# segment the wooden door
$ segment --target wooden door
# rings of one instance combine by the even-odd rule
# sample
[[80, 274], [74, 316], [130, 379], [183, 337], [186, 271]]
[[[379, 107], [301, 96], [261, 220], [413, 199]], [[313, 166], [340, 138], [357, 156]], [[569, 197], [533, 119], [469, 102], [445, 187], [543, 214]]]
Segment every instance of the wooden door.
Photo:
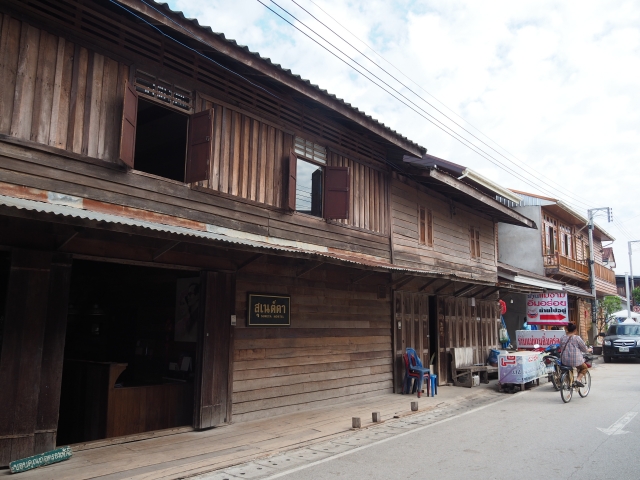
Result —
[[196, 377], [194, 409], [194, 429], [204, 429], [231, 422], [231, 411], [233, 339], [234, 329], [231, 325], [231, 315], [235, 314], [235, 275], [215, 272], [202, 272], [201, 277], [201, 312], [198, 331], [198, 346], [196, 362]]
[[394, 291], [394, 347], [395, 351], [394, 366], [394, 391], [399, 394], [402, 390], [402, 383], [405, 369], [402, 357], [407, 348], [413, 348], [419, 354], [424, 366], [428, 367], [430, 359], [429, 348], [429, 298], [427, 294], [398, 291]]

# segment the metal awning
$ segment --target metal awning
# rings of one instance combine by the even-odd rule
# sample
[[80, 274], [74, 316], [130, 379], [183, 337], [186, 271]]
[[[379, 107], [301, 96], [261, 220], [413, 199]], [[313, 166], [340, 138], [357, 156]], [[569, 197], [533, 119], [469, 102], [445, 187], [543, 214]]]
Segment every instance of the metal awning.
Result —
[[498, 277], [508, 280], [512, 282], [524, 285], [537, 287], [548, 290], [553, 290], [560, 291], [564, 288], [562, 283], [551, 281], [553, 280], [543, 280], [536, 278], [518, 274], [510, 274], [502, 272], [498, 272]]
[[[383, 271], [411, 274], [418, 276], [432, 277], [489, 285], [495, 284], [468, 276], [428, 270], [413, 269], [388, 263], [381, 259], [365, 255], [315, 244], [256, 234], [209, 224], [143, 211], [139, 212], [160, 218], [171, 223], [164, 223], [87, 209], [83, 198], [52, 192], [41, 192], [37, 200], [0, 195], [0, 213], [12, 216], [21, 216], [20, 211], [30, 212], [29, 218], [34, 218], [33, 213], [44, 215], [35, 219], [60, 223], [66, 223], [71, 219], [79, 219], [88, 222], [90, 228], [105, 229], [104, 224], [124, 226], [134, 229], [144, 229], [176, 235], [177, 240], [183, 236], [233, 244], [247, 247], [314, 256]], [[95, 205], [101, 203], [92, 200], [90, 204]], [[181, 226], [187, 222], [192, 228]]]
[[571, 285], [564, 285], [563, 290], [572, 295], [584, 297], [593, 298], [593, 296], [590, 292], [579, 287], [578, 287]]

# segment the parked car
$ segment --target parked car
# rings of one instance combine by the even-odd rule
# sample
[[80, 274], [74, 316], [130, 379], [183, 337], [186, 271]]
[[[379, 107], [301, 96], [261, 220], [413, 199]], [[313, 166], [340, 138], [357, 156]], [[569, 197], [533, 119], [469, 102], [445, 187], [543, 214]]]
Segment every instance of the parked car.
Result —
[[603, 347], [603, 358], [605, 363], [609, 363], [612, 359], [631, 358], [640, 358], [640, 324], [634, 322], [632, 323], [622, 323], [611, 325], [608, 329], [604, 338]]

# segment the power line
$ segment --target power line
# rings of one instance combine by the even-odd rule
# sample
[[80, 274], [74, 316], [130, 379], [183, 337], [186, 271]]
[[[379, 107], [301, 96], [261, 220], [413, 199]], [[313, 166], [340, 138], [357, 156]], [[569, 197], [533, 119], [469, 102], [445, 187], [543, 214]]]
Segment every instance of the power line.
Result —
[[[527, 166], [516, 157], [487, 136], [481, 133], [482, 135], [502, 149], [518, 161], [518, 164], [488, 144], [464, 127], [458, 123], [435, 106], [410, 88], [375, 62], [368, 56], [339, 34], [332, 29], [310, 12], [302, 6], [295, 0], [290, 0], [296, 5], [332, 33], [381, 70], [417, 97], [435, 110], [461, 129], [508, 161], [529, 175], [536, 176]], [[565, 188], [563, 186], [543, 174], [539, 174], [539, 178], [543, 178], [554, 184], [559, 188]], [[585, 205], [589, 205], [580, 201], [580, 198], [565, 193], [564, 194]], [[411, 79], [394, 66], [389, 61], [388, 63], [407, 78]], [[318, 6], [313, 0], [309, 0], [315, 5]], [[385, 59], [380, 55], [374, 51], [379, 57]], [[362, 42], [365, 45], [372, 50], [366, 43]], [[325, 10], [321, 9], [325, 14], [327, 14]], [[314, 32], [322, 38], [326, 41], [322, 36]], [[477, 128], [472, 126], [472, 127], [479, 131]], [[462, 118], [457, 114], [458, 118]], [[271, 1], [275, 4], [275, 1]], [[448, 110], [452, 110], [447, 107]], [[466, 122], [466, 120], [462, 119], [462, 120]], [[278, 5], [281, 9], [283, 8]], [[356, 38], [355, 35], [351, 34]], [[343, 25], [337, 23], [341, 26]], [[330, 18], [334, 18], [330, 16]], [[425, 91], [427, 90], [421, 89]], [[428, 94], [434, 98], [433, 96]]]
[[[514, 171], [470, 141], [464, 138], [449, 127], [434, 117], [387, 83], [358, 62], [351, 58], [330, 42], [278, 4], [273, 0], [270, 1], [288, 15], [324, 41], [347, 58], [368, 72], [401, 96], [413, 105], [442, 125], [438, 125], [407, 103], [370, 78], [355, 67], [295, 25], [260, 0], [256, 0], [262, 5], [318, 45], [384, 91], [438, 128], [457, 140], [468, 148], [500, 168], [510, 173], [522, 181], [536, 189], [541, 190], [552, 196], [557, 196], [557, 190], [548, 190], [541, 187], [541, 184], [547, 185], [544, 181], [536, 184]], [[583, 202], [579, 202], [588, 207], [589, 205]], [[451, 131], [450, 134], [445, 128]]]

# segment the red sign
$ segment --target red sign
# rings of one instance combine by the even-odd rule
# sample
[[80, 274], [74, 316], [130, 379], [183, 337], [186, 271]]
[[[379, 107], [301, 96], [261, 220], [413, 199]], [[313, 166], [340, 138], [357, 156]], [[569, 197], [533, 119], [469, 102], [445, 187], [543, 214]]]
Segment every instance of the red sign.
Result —
[[566, 292], [553, 293], [527, 294], [527, 321], [529, 325], [565, 326], [569, 323], [568, 300]]

